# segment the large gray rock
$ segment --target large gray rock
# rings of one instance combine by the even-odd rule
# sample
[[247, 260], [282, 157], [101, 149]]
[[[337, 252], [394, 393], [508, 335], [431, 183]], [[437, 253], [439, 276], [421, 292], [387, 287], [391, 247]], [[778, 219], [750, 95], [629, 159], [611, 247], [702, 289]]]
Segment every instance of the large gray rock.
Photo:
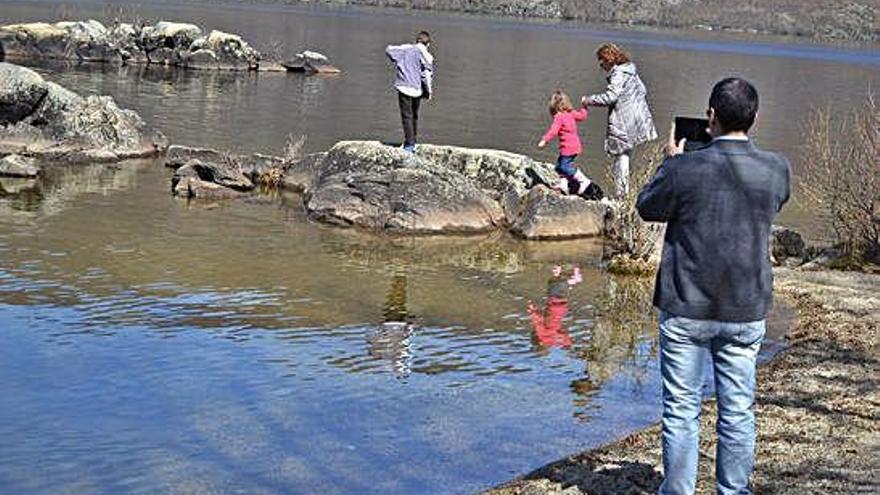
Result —
[[189, 49], [190, 45], [202, 35], [202, 30], [197, 26], [193, 24], [162, 21], [154, 25], [144, 27], [141, 32], [141, 45], [148, 54], [160, 48], [177, 49]]
[[48, 90], [46, 83], [36, 72], [12, 64], [0, 62], [0, 125], [3, 125], [20, 121], [33, 113], [41, 99], [45, 96]]
[[4, 48], [5, 56], [11, 58], [24, 57], [67, 58], [70, 54], [68, 50], [69, 46], [69, 32], [56, 24], [38, 22], [34, 23], [15, 24], [0, 26], [0, 43]]
[[588, 201], [576, 196], [560, 194], [540, 185], [531, 189], [523, 201], [522, 209], [516, 217], [510, 229], [513, 234], [526, 239], [564, 239], [582, 237], [601, 236], [603, 232], [608, 208], [605, 203], [598, 201]]
[[[4, 127], [0, 127], [0, 148], [27, 135], [29, 142], [27, 154], [55, 159], [73, 159], [77, 157], [107, 161], [153, 154], [162, 146], [161, 136], [157, 133], [148, 134], [145, 124], [137, 114], [129, 110], [120, 109], [110, 97], [100, 96], [91, 96], [84, 98], [55, 83], [45, 81], [33, 71], [13, 64], [0, 63], [0, 101], [19, 99], [17, 104], [10, 105], [3, 115]], [[37, 103], [30, 108], [35, 96], [41, 94]]]
[[192, 160], [197, 160], [205, 163], [220, 164], [233, 164], [236, 169], [252, 182], [258, 182], [260, 177], [274, 169], [282, 170], [285, 165], [282, 158], [275, 156], [258, 153], [246, 154], [237, 154], [220, 151], [208, 148], [191, 147], [179, 145], [173, 145], [168, 148], [165, 158], [165, 166], [175, 169], [182, 167]]
[[[212, 53], [216, 62], [215, 68], [226, 70], [240, 70], [257, 69], [261, 58], [260, 53], [243, 40], [241, 36], [220, 31], [214, 29], [207, 36], [195, 40], [189, 48], [194, 53], [183, 60], [189, 67], [189, 63], [197, 64], [200, 57], [202, 63], [210, 65], [208, 53]], [[196, 56], [196, 52], [202, 52], [202, 55]]]
[[395, 148], [384, 146], [379, 143], [350, 141], [336, 144], [322, 161], [315, 185], [306, 197], [305, 206], [311, 218], [331, 224], [397, 232], [420, 233], [444, 233], [488, 231], [497, 227], [504, 219], [500, 205], [488, 194], [477, 187], [461, 174]]
[[39, 176], [40, 168], [36, 166], [36, 163], [34, 159], [17, 155], [8, 155], [0, 160], [0, 176], [7, 177], [30, 178]]

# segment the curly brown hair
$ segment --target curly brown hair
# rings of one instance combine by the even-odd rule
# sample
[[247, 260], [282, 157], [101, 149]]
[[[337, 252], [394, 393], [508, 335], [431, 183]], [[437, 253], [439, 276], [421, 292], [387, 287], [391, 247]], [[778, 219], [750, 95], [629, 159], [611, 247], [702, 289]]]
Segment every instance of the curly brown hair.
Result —
[[551, 115], [555, 115], [558, 113], [572, 111], [574, 108], [568, 95], [560, 90], [556, 90], [550, 97], [548, 104], [548, 109]]
[[601, 61], [614, 65], [621, 65], [630, 62], [630, 58], [627, 53], [614, 43], [603, 43], [596, 51], [597, 58]]

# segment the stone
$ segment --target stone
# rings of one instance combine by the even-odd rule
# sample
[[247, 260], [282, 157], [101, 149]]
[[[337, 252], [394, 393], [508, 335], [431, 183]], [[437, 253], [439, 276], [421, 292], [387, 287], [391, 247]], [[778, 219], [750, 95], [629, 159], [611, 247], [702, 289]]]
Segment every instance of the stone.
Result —
[[196, 177], [185, 177], [175, 184], [173, 191], [176, 196], [188, 198], [205, 199], [233, 199], [238, 198], [244, 195], [242, 192], [232, 189], [207, 181], [203, 181]]
[[[13, 64], [0, 63], [0, 73], [3, 77], [0, 86], [0, 100], [7, 98], [17, 99], [19, 105], [4, 106], [3, 121], [5, 128], [0, 128], [0, 148], [15, 148], [23, 137], [27, 139], [26, 155], [55, 160], [76, 161], [95, 159], [112, 161], [154, 154], [163, 146], [164, 138], [159, 132], [148, 136], [145, 124], [137, 114], [129, 110], [119, 108], [112, 98], [104, 96], [90, 96], [85, 98], [53, 82], [48, 82], [33, 71]], [[28, 110], [35, 97], [42, 93], [36, 105]]]
[[219, 61], [217, 55], [212, 50], [206, 49], [199, 49], [183, 56], [181, 63], [188, 68], [205, 70], [206, 69], [217, 69], [219, 66]]
[[576, 196], [559, 194], [540, 184], [531, 190], [523, 201], [522, 207], [511, 227], [511, 231], [514, 235], [527, 239], [563, 239], [598, 236], [602, 235], [608, 208], [604, 203], [597, 201], [588, 201]]
[[218, 68], [229, 70], [248, 70], [257, 68], [261, 58], [261, 54], [244, 41], [241, 36], [220, 31], [214, 30], [206, 37], [196, 41], [193, 45], [193, 49], [208, 49], [215, 53], [218, 60]]
[[337, 74], [342, 71], [331, 64], [328, 57], [318, 52], [306, 50], [295, 55], [293, 59], [280, 63], [287, 68], [287, 70], [295, 72], [319, 73], [326, 74]]
[[[193, 24], [162, 21], [154, 25], [144, 27], [141, 32], [141, 45], [145, 51], [149, 54], [161, 48], [172, 49], [183, 49], [188, 50], [194, 41], [202, 35], [202, 30], [197, 26]], [[152, 56], [149, 60], [153, 61]]]
[[25, 157], [18, 155], [8, 155], [0, 160], [0, 176], [6, 177], [29, 178], [37, 177], [40, 173], [41, 169], [35, 165], [36, 161], [32, 158]]
[[285, 166], [282, 158], [275, 156], [258, 153], [248, 154], [237, 154], [219, 151], [213, 149], [173, 145], [168, 148], [165, 158], [165, 166], [170, 168], [177, 169], [193, 159], [207, 163], [215, 163], [222, 164], [228, 162], [236, 163], [236, 168], [246, 177], [253, 182], [256, 182], [258, 177], [265, 173], [270, 169], [280, 169]]
[[204, 162], [197, 159], [192, 159], [183, 166], [177, 169], [172, 180], [172, 190], [176, 190], [179, 182], [183, 179], [195, 177], [202, 181], [212, 183], [222, 187], [244, 192], [254, 188], [253, 182], [240, 171], [236, 163], [230, 160], [216, 163], [210, 162]]
[[435, 166], [430, 162], [393, 147], [383, 146], [379, 142], [338, 142], [321, 162], [314, 186], [305, 197], [306, 210], [311, 218], [330, 224], [396, 232], [419, 233], [461, 233], [494, 230], [503, 220], [503, 213], [498, 203], [460, 174], [450, 169]]
[[68, 43], [69, 35], [67, 30], [54, 24], [35, 22], [36, 23], [13, 24], [0, 27], [0, 45], [4, 46], [5, 57], [16, 58], [30, 57], [63, 58], [68, 57]]
[[11, 64], [0, 62], [0, 125], [19, 122], [33, 113], [37, 105], [46, 94], [48, 90], [45, 80], [34, 71]]

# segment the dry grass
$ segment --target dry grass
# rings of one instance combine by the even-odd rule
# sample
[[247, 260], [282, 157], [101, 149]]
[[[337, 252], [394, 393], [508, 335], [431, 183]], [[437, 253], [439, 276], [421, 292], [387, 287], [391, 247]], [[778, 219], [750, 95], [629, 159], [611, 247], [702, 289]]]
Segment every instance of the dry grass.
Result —
[[800, 188], [801, 200], [817, 211], [834, 232], [835, 238], [844, 254], [845, 266], [857, 267], [866, 262], [880, 261], [880, 158], [877, 153], [880, 142], [880, 112], [873, 94], [869, 94], [863, 107], [835, 122], [831, 110], [819, 109], [814, 111], [806, 131], [806, 143], [803, 148]]

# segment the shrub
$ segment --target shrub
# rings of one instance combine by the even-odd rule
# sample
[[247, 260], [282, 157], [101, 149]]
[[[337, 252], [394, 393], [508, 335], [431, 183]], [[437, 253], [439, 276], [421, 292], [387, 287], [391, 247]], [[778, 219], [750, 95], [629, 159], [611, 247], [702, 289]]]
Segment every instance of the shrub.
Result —
[[869, 92], [864, 106], [835, 121], [829, 109], [817, 109], [813, 111], [806, 130], [806, 142], [802, 150], [802, 175], [799, 188], [801, 200], [812, 206], [831, 228], [845, 260], [849, 260], [849, 268], [856, 268], [866, 262], [880, 262], [880, 161], [877, 156], [880, 143], [880, 112], [873, 94]]

